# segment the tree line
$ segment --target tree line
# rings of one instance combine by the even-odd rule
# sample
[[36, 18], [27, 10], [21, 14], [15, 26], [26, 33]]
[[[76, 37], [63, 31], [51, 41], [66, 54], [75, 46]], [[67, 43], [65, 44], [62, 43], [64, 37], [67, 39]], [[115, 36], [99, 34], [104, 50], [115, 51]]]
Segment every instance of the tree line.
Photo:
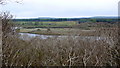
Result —
[[11, 19], [14, 21], [41, 21], [39, 22], [43, 21], [41, 22], [54, 21], [79, 21], [79, 23], [90, 22], [106, 22], [110, 23], [117, 22], [119, 20], [117, 18], [113, 19], [105, 19], [97, 18], [99, 19], [86, 18], [55, 18], [45, 19], [35, 18], [33, 19]]

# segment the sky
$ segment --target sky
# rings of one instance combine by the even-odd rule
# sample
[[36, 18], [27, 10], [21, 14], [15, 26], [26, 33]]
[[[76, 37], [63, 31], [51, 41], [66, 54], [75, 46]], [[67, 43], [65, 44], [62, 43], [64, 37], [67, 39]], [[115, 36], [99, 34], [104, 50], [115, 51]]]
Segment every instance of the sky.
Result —
[[65, 17], [83, 17], [100, 16], [117, 16], [118, 14], [118, 4], [119, 0], [24, 0], [19, 2], [21, 3], [16, 3], [11, 0], [12, 1], [8, 3], [8, 4], [0, 6], [0, 10], [5, 11], [10, 11], [12, 15], [13, 14], [16, 18], [23, 18], [40, 17], [62, 17], [60, 18]]

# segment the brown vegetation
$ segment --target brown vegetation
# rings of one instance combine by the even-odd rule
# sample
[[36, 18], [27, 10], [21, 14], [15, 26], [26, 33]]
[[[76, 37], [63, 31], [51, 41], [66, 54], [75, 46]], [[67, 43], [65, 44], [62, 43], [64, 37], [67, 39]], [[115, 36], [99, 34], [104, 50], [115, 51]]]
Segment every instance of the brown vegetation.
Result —
[[[110, 39], [115, 42], [112, 46], [105, 42], [105, 40], [96, 41], [92, 42], [89, 41], [89, 39], [85, 41], [81, 40], [78, 38], [74, 39], [73, 37], [69, 37], [62, 39], [53, 38], [47, 39], [40, 39], [37, 37], [31, 39], [28, 38], [30, 37], [25, 37], [23, 38], [27, 38], [30, 40], [24, 40], [20, 39], [17, 33], [13, 33], [16, 32], [10, 27], [13, 26], [9, 24], [9, 20], [10, 16], [5, 14], [3, 15], [6, 16], [2, 18], [2, 23], [4, 27], [3, 32], [4, 35], [2, 36], [3, 38], [2, 52], [3, 54], [3, 61], [2, 65], [5, 66], [117, 66], [119, 65], [120, 55], [119, 48], [117, 40], [118, 34], [116, 28], [115, 30], [107, 29], [97, 29], [95, 33], [96, 34], [100, 34], [100, 36], [104, 36], [108, 37], [105, 39]], [[8, 25], [5, 25], [6, 24]]]

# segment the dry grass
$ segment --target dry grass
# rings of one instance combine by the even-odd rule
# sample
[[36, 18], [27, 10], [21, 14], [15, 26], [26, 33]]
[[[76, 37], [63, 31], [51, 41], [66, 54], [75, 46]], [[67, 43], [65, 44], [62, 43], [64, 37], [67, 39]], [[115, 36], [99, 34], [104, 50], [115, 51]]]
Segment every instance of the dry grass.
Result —
[[96, 31], [92, 30], [84, 30], [77, 28], [50, 28], [50, 31], [47, 30], [47, 28], [31, 29], [27, 29], [23, 28], [25, 29], [20, 29], [20, 32], [23, 33], [31, 33], [35, 34], [48, 35], [70, 35], [83, 36], [95, 36], [94, 32]]

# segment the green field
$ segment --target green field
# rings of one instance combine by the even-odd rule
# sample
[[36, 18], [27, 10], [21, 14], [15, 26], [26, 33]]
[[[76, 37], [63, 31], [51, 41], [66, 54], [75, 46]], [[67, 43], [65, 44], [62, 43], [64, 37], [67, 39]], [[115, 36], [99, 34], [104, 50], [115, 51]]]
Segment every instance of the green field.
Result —
[[51, 21], [47, 22], [27, 22], [24, 21], [20, 22], [15, 22], [15, 24], [21, 27], [22, 27], [19, 31], [22, 33], [32, 33], [36, 34], [49, 35], [88, 35], [92, 36], [94, 35], [94, 31], [98, 28], [102, 28], [100, 27], [107, 28], [112, 28], [116, 26], [116, 24], [113, 24], [105, 22], [92, 22], [78, 23], [78, 21], [68, 21], [54, 22], [49, 22]]
[[24, 22], [16, 22], [14, 23], [23, 27], [24, 27], [28, 28], [27, 27], [29, 28], [32, 27], [30, 28], [35, 27], [47, 27], [45, 28], [50, 27], [70, 27], [77, 24], [77, 22], [75, 21], [70, 21], [56, 22], [26, 22], [22, 21]]

